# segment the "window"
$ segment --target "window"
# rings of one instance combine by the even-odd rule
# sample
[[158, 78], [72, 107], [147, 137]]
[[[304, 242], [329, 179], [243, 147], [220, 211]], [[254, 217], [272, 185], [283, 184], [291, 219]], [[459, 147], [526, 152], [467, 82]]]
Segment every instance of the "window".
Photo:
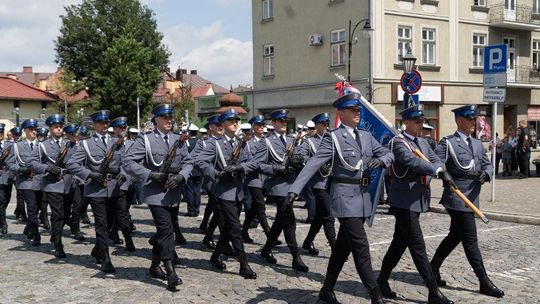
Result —
[[407, 54], [407, 53], [410, 48], [412, 52], [412, 27], [406, 26], [398, 26], [398, 31], [397, 36], [398, 40], [397, 49], [398, 59], [397, 57], [398, 63], [402, 63], [402, 57]]
[[533, 40], [532, 49], [532, 67], [536, 69], [539, 67], [540, 61], [540, 40]]
[[435, 29], [427, 28], [422, 29], [422, 64], [431, 65], [435, 65], [436, 56], [436, 33]]
[[273, 18], [273, 0], [264, 0], [262, 1], [263, 7], [263, 20]]
[[473, 67], [483, 67], [484, 48], [486, 44], [487, 40], [487, 38], [486, 34], [473, 33], [472, 62]]
[[273, 62], [274, 56], [274, 46], [271, 44], [267, 45], [263, 45], [263, 76], [270, 76], [274, 75], [274, 66]]
[[339, 66], [345, 64], [345, 32], [344, 28], [339, 30], [331, 31], [331, 66]]
[[478, 6], [480, 6], [485, 7], [486, 5], [486, 1], [488, 0], [474, 0], [473, 3], [473, 5]]
[[533, 13], [538, 14], [540, 14], [540, 0], [533, 0]]

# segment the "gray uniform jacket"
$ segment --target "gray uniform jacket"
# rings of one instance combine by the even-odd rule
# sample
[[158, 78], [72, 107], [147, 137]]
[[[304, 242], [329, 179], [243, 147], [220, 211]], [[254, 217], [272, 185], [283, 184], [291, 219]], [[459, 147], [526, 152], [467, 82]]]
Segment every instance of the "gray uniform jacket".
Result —
[[[322, 165], [329, 161], [334, 157], [331, 173], [332, 177], [360, 179], [365, 175], [362, 169], [367, 167], [367, 163], [373, 158], [377, 158], [383, 161], [386, 167], [390, 166], [394, 159], [393, 155], [388, 149], [384, 147], [368, 132], [359, 130], [360, 142], [360, 147], [355, 140], [343, 125], [336, 129], [327, 132], [324, 136], [317, 152], [308, 162], [302, 170], [289, 191], [298, 194], [306, 184]], [[331, 215], [336, 218], [345, 217], [369, 217], [374, 212], [371, 201], [368, 187], [364, 187], [357, 184], [338, 183], [332, 182], [330, 186], [330, 195], [332, 199], [331, 210]], [[334, 133], [339, 145], [343, 159], [348, 165], [343, 164], [336, 150], [337, 146], [333, 141], [331, 134]], [[358, 170], [351, 169], [347, 166], [356, 166], [361, 160], [363, 163]]]
[[275, 173], [273, 169], [273, 165], [283, 164], [283, 158], [285, 155], [287, 150], [287, 146], [295, 140], [292, 136], [286, 136], [286, 145], [283, 144], [277, 133], [260, 140], [258, 146], [252, 161], [258, 164], [260, 172], [268, 176], [268, 177], [265, 181], [265, 186], [267, 189], [267, 195], [286, 197], [289, 191], [290, 186], [294, 181], [296, 177], [296, 174], [291, 174], [287, 177]]
[[[8, 156], [0, 168], [0, 184], [3, 185], [10, 185], [13, 183], [14, 175], [12, 172], [7, 169], [7, 160], [9, 157], [9, 153]], [[13, 145], [13, 142], [5, 140], [3, 140], [2, 143], [0, 151], [0, 156], [4, 150], [5, 149], [10, 150], [12, 145]], [[7, 152], [10, 153], [14, 153], [11, 151]]]
[[[452, 176], [457, 186], [461, 192], [473, 202], [476, 207], [479, 207], [479, 196], [481, 188], [481, 183], [477, 181], [476, 177], [480, 171], [484, 171], [488, 174], [490, 181], [493, 173], [493, 168], [483, 146], [479, 140], [471, 138], [472, 151], [457, 132], [452, 135], [443, 138], [435, 150], [435, 152], [441, 160], [445, 161], [446, 169]], [[442, 195], [441, 202], [444, 206], [449, 209], [467, 212], [474, 212], [464, 204], [457, 195], [452, 192], [449, 187], [445, 187]]]
[[[258, 169], [250, 173], [245, 176], [244, 184], [246, 187], [263, 188], [263, 178]], [[264, 141], [264, 138], [256, 139], [254, 135], [247, 143], [245, 149], [250, 156], [250, 160], [254, 159], [256, 153], [259, 145]]]
[[48, 138], [39, 143], [39, 157], [38, 161], [33, 162], [32, 166], [35, 171], [40, 174], [43, 174], [42, 183], [42, 190], [46, 192], [59, 193], [69, 193], [73, 182], [72, 175], [70, 174], [65, 174], [62, 179], [58, 180], [56, 177], [50, 176], [46, 173], [47, 168], [51, 165], [55, 163], [58, 156], [64, 145], [68, 144], [68, 150], [64, 160], [64, 165], [70, 159], [77, 148], [77, 144], [63, 138], [59, 147], [53, 138]]
[[194, 145], [194, 147], [190, 153], [191, 157], [194, 161], [194, 164], [193, 169], [191, 175], [193, 177], [197, 177], [201, 176], [201, 172], [198, 166], [196, 165], [195, 160], [202, 150], [205, 148], [206, 144], [205, 139], [204, 141], [201, 137]]
[[6, 165], [9, 171], [11, 171], [16, 177], [16, 184], [15, 182], [16, 189], [23, 190], [32, 190], [37, 191], [41, 190], [41, 176], [35, 172], [34, 173], [32, 178], [28, 175], [18, 175], [19, 168], [24, 166], [32, 168], [32, 162], [39, 160], [39, 151], [38, 147], [39, 141], [35, 140], [35, 144], [32, 150], [27, 140], [23, 140], [15, 143], [11, 146], [11, 151], [6, 161]]
[[[296, 147], [295, 153], [300, 155], [304, 157], [305, 163], [312, 157], [316, 154], [318, 148], [323, 138], [316, 134], [316, 135], [304, 139], [301, 144]], [[327, 182], [327, 178], [323, 177], [320, 171], [314, 174], [306, 185], [308, 187], [316, 189], [326, 189]]]
[[[215, 181], [212, 188], [212, 192], [216, 198], [228, 201], [240, 201], [244, 198], [243, 185], [243, 174], [238, 174], [236, 178], [225, 176], [222, 179], [217, 177], [220, 171], [222, 171], [230, 162], [233, 150], [233, 148], [224, 135], [221, 137], [207, 142], [206, 148], [201, 151], [196, 160], [196, 165], [200, 168], [203, 175]], [[257, 170], [257, 164], [249, 161], [252, 155], [248, 155], [246, 148], [241, 150], [237, 164], [241, 165], [246, 175]], [[235, 146], [241, 144], [241, 141], [236, 140]], [[222, 154], [218, 153], [221, 149]]]
[[[416, 212], [424, 212], [428, 211], [431, 193], [430, 188], [430, 182], [433, 176], [435, 176], [437, 168], [444, 168], [444, 165], [431, 148], [429, 142], [423, 138], [416, 137], [417, 143], [413, 142], [406, 134], [401, 138], [395, 137], [390, 144], [395, 160], [391, 168], [391, 180], [388, 192], [388, 201], [391, 206]], [[419, 157], [412, 151], [418, 149], [429, 159], [430, 163]]]
[[[133, 189], [136, 183], [136, 179], [135, 179], [129, 174], [124, 174], [126, 178], [125, 182], [120, 186], [120, 190], [125, 191], [129, 191], [127, 190]], [[121, 162], [122, 164], [123, 160], [128, 153], [129, 155], [129, 150], [132, 145], [134, 144], [134, 140], [126, 139], [124, 143], [124, 152], [121, 157]]]
[[[150, 205], [170, 207], [176, 206], [180, 203], [181, 199], [183, 184], [173, 189], [167, 189], [160, 183], [149, 180], [149, 177], [152, 172], [159, 172], [161, 164], [165, 159], [169, 149], [158, 131], [156, 130], [139, 135], [123, 159], [122, 166], [126, 172], [139, 181], [140, 191], [140, 200]], [[180, 148], [176, 147], [175, 156], [171, 166], [169, 174], [181, 174], [187, 181], [193, 168], [193, 162], [184, 143], [180, 143]], [[168, 134], [170, 145], [173, 145], [181, 135], [171, 132]], [[145, 137], [148, 144], [145, 144]]]
[[[96, 133], [89, 138], [81, 141], [71, 159], [67, 162], [66, 167], [69, 173], [75, 175], [79, 178], [84, 181], [84, 196], [89, 197], [108, 198], [120, 196], [120, 189], [117, 187], [116, 176], [107, 182], [107, 187], [103, 188], [101, 184], [94, 180], [88, 177], [91, 172], [99, 172], [100, 165], [106, 154], [119, 139], [115, 137], [109, 137], [106, 147]], [[113, 153], [113, 157], [108, 169], [108, 173], [115, 175], [120, 174], [125, 174], [120, 167], [121, 157], [125, 150], [123, 145]]]

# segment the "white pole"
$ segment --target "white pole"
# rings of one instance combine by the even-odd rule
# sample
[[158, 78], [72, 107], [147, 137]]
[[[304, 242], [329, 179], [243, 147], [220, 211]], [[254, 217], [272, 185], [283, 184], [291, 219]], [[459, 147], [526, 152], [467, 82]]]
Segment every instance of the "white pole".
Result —
[[497, 118], [498, 113], [497, 110], [497, 102], [493, 102], [492, 120], [493, 118], [492, 127], [492, 161], [494, 170], [493, 173], [491, 183], [492, 188], [491, 197], [491, 202], [495, 202], [495, 180], [496, 182], [495, 166], [497, 165], [496, 160], [496, 148], [497, 138], [496, 140]]
[[137, 99], [137, 129], [140, 129], [141, 128], [140, 121], [140, 100], [138, 96]]

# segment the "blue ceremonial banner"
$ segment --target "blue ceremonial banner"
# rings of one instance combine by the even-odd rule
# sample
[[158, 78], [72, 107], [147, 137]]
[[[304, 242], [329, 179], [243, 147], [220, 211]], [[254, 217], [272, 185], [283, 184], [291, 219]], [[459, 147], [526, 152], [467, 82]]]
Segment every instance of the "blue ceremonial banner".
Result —
[[[394, 136], [398, 135], [398, 132], [389, 121], [385, 119], [383, 115], [376, 110], [363, 96], [361, 100], [362, 106], [360, 114], [361, 116], [361, 120], [357, 128], [363, 130], [370, 132], [383, 146], [387, 146], [389, 142]], [[384, 185], [384, 176], [386, 175], [387, 169], [383, 169], [379, 168], [371, 171], [371, 182], [369, 188], [373, 208], [373, 212], [372, 216], [368, 218], [368, 225], [371, 227], [373, 223], [378, 203], [383, 193]]]

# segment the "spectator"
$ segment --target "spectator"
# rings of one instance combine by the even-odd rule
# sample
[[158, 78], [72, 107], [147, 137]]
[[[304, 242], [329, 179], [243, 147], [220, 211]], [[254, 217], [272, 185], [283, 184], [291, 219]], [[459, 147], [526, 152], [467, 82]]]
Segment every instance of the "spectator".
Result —
[[[501, 160], [502, 154], [502, 146], [503, 142], [502, 141], [499, 137], [497, 131], [495, 141], [496, 145], [496, 149], [495, 168], [495, 175], [498, 175], [499, 169], [499, 164]], [[492, 151], [492, 142], [490, 142], [489, 149], [489, 151]]]
[[502, 142], [501, 152], [502, 156], [503, 168], [503, 176], [511, 176], [511, 164], [513, 152], [513, 148], [511, 144], [509, 142], [509, 138], [505, 137]]
[[531, 143], [530, 147], [534, 148], [538, 148], [537, 133], [535, 127], [534, 129], [534, 125], [531, 124], [529, 127], [530, 133], [530, 141]]
[[517, 163], [515, 150], [517, 145], [517, 138], [515, 132], [512, 127], [509, 127], [508, 132], [508, 142], [512, 147], [513, 148], [513, 152], [511, 158], [511, 170], [510, 172], [512, 173], [517, 170]]
[[529, 130], [526, 126], [525, 120], [519, 121], [519, 133], [517, 141], [516, 151], [516, 155], [519, 168], [519, 178], [525, 178], [529, 176], [530, 163], [529, 158], [530, 160], [530, 142], [529, 144], [530, 137]]

